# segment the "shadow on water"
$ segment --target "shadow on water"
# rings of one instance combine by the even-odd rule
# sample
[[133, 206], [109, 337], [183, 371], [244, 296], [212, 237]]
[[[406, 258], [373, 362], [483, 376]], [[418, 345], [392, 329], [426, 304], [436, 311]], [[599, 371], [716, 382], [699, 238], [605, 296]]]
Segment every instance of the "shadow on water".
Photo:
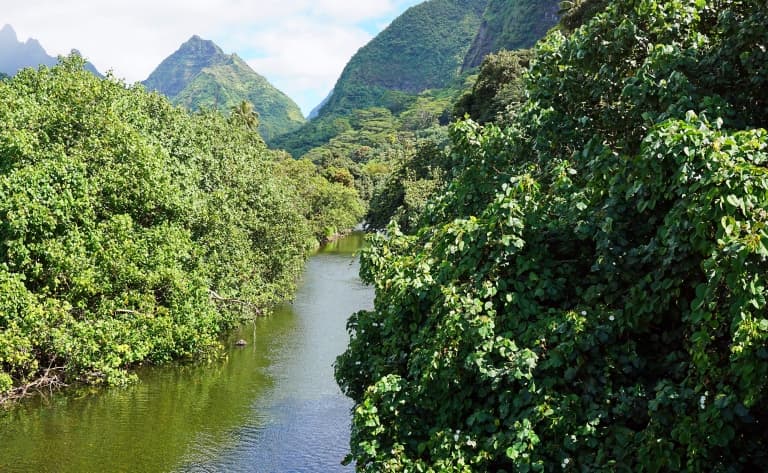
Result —
[[[320, 250], [309, 260], [303, 281], [293, 303], [280, 306], [274, 316], [258, 320], [228, 336], [228, 359], [208, 364], [145, 369], [140, 372], [140, 384], [93, 393], [57, 395], [50, 399], [35, 398], [0, 415], [0, 472], [150, 472], [173, 471], [321, 472], [354, 471], [339, 464], [348, 450], [350, 400], [344, 397], [334, 382], [332, 363], [349, 342], [345, 329], [346, 318], [354, 311], [372, 307], [373, 289], [362, 285], [357, 277], [358, 265], [354, 253], [360, 249], [364, 235], [355, 233]], [[234, 341], [241, 338], [249, 343], [243, 348], [234, 347]]]

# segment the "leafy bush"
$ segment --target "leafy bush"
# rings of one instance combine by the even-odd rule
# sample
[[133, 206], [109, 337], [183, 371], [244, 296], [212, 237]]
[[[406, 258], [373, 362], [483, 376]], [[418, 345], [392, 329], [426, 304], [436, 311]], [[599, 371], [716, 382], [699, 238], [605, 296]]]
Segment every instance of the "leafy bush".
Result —
[[414, 235], [404, 235], [393, 225], [387, 237], [376, 236], [363, 258], [362, 277], [376, 286], [376, 309], [355, 314], [350, 320], [351, 346], [337, 361], [337, 380], [355, 402], [351, 455], [360, 471], [760, 471], [767, 462], [768, 322], [766, 315], [768, 239], [768, 133], [767, 80], [768, 9], [763, 1], [618, 0], [569, 37], [554, 31], [536, 49], [527, 87], [529, 100], [508, 129], [463, 122], [453, 127], [453, 180], [422, 218], [426, 224]]
[[216, 355], [220, 333], [256, 308], [265, 310], [291, 294], [307, 253], [310, 229], [300, 210], [301, 201], [256, 132], [214, 113], [190, 114], [169, 104], [166, 99], [111, 79], [101, 80], [82, 70], [82, 60], [72, 56], [56, 67], [22, 71], [13, 78], [0, 82], [0, 259], [0, 395], [55, 372], [56, 379], [116, 383], [126, 381], [126, 369], [140, 363]]
[[288, 156], [280, 162], [281, 172], [289, 178], [293, 188], [292, 192], [299, 197], [300, 204], [299, 209], [309, 224], [314, 238], [319, 242], [355, 227], [361, 220], [364, 210], [364, 206], [356, 191], [351, 185], [352, 177], [346, 168], [336, 169], [343, 183], [322, 176], [320, 170], [311, 162], [307, 160], [295, 160]]
[[525, 89], [523, 81], [523, 75], [529, 66], [530, 58], [530, 51], [526, 50], [517, 51], [502, 51], [486, 56], [481, 66], [478, 78], [471, 92], [466, 93], [455, 105], [454, 116], [461, 118], [467, 115], [475, 121], [482, 124], [490, 121], [499, 122], [500, 118], [506, 119], [505, 115], [509, 114], [511, 109], [519, 108], [524, 99]]

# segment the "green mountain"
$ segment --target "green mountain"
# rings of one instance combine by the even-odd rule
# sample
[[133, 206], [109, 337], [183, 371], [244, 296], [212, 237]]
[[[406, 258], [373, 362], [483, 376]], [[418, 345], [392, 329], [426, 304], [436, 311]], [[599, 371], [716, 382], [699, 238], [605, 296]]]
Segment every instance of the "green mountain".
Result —
[[[10, 76], [15, 75], [19, 70], [29, 67], [37, 68], [39, 66], [43, 65], [51, 67], [57, 64], [58, 60], [57, 58], [48, 54], [38, 40], [31, 38], [24, 42], [19, 41], [16, 33], [11, 25], [7, 24], [0, 29], [0, 72]], [[85, 69], [91, 72], [98, 77], [102, 76], [94, 66], [89, 62], [85, 64]], [[71, 53], [81, 55], [76, 49]]]
[[491, 53], [506, 50], [511, 51], [530, 48], [552, 27], [558, 23], [559, 0], [489, 0], [487, 8], [483, 16], [483, 20], [470, 49], [464, 60], [463, 70], [471, 69], [480, 65], [484, 57]]
[[[424, 96], [459, 97], [472, 84], [466, 80], [488, 54], [504, 49], [512, 50], [530, 47], [549, 29], [557, 23], [559, 0], [429, 0], [407, 10], [369, 43], [358, 51], [346, 66], [333, 91], [305, 126], [276, 140], [273, 145], [287, 150], [297, 157], [330, 141], [349, 128], [344, 122], [357, 111], [377, 107], [387, 108], [397, 117], [404, 113], [421, 114]], [[441, 122], [450, 121], [452, 109], [449, 105], [444, 111], [436, 110]], [[435, 104], [431, 104], [429, 114], [435, 113]]]
[[147, 89], [157, 91], [168, 97], [174, 103], [193, 110], [202, 108], [228, 110], [245, 100], [251, 102], [259, 116], [259, 130], [265, 141], [270, 142], [278, 136], [298, 129], [305, 121], [300, 109], [288, 96], [274, 87], [262, 76], [257, 73], [236, 54], [227, 55], [214, 43], [195, 35], [161, 63], [143, 83]]
[[409, 9], [394, 21], [381, 33], [369, 43], [358, 51], [346, 66], [327, 103], [320, 112], [320, 116], [375, 106], [395, 107], [400, 93], [417, 94], [426, 90], [446, 87], [459, 75], [464, 59], [481, 24], [483, 15], [489, 0], [430, 0]]
[[335, 113], [374, 106], [397, 107], [401, 92], [412, 95], [428, 90], [448, 87], [464, 72], [479, 66], [486, 55], [503, 49], [514, 50], [529, 48], [558, 22], [559, 0], [430, 0], [409, 9], [355, 55], [348, 63], [320, 115]]

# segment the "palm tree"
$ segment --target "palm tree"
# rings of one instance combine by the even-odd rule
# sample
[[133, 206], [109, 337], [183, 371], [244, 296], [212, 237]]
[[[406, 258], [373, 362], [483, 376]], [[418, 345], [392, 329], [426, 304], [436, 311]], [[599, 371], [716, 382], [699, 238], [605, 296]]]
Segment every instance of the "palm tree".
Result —
[[231, 118], [236, 121], [244, 125], [248, 129], [253, 131], [257, 129], [259, 125], [259, 114], [254, 109], [253, 104], [246, 100], [242, 100], [239, 105], [231, 107]]

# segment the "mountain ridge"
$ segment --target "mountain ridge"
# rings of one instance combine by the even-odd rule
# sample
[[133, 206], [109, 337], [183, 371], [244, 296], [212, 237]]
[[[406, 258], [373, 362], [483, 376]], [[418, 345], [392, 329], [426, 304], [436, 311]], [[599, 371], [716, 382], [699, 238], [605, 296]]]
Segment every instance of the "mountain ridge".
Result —
[[463, 60], [480, 25], [488, 0], [429, 0], [409, 8], [353, 56], [344, 69], [324, 107], [320, 110], [319, 115], [381, 105], [388, 92], [403, 93], [414, 95], [429, 89], [445, 87], [459, 75]]
[[[353, 56], [346, 66], [329, 97], [320, 104], [307, 124], [298, 130], [278, 138], [275, 143], [297, 157], [328, 142], [348, 128], [344, 123], [358, 111], [376, 107], [387, 108], [395, 117], [420, 103], [425, 96], [438, 97], [459, 96], [472, 87], [473, 75], [486, 56], [503, 49], [529, 48], [558, 22], [559, 0], [429, 0], [408, 9]], [[448, 122], [452, 117], [452, 106], [445, 110], [430, 110], [428, 114], [438, 114], [440, 122]], [[439, 100], [427, 108], [438, 107]]]
[[[58, 64], [58, 58], [48, 54], [40, 42], [34, 38], [28, 38], [25, 42], [20, 41], [14, 28], [9, 24], [5, 24], [0, 30], [0, 71], [10, 76], [14, 75], [22, 69], [30, 67], [36, 68], [42, 65], [50, 67]], [[92, 63], [87, 62], [84, 68], [98, 77], [104, 77]], [[73, 49], [70, 54], [82, 55], [78, 50]]]

